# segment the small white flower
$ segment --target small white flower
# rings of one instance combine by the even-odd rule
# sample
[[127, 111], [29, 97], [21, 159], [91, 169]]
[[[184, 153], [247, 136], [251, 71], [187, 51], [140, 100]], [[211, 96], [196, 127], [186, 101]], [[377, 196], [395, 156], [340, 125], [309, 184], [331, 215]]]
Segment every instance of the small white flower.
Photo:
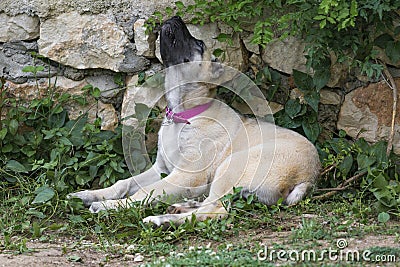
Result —
[[135, 245], [129, 245], [126, 249], [127, 251], [131, 251], [135, 250]]
[[137, 262], [142, 262], [144, 260], [144, 256], [140, 255], [141, 254], [136, 254], [134, 260], [132, 261]]

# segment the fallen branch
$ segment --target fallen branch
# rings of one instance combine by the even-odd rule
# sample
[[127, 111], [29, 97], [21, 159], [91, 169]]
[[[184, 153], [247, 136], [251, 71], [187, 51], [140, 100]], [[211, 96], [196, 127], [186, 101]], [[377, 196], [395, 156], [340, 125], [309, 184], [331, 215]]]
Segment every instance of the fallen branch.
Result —
[[344, 187], [328, 188], [321, 188], [314, 190], [318, 192], [319, 191], [341, 191], [345, 190], [350, 186], [346, 186]]
[[320, 175], [321, 176], [325, 175], [327, 173], [337, 166], [337, 163], [335, 163], [333, 164], [328, 166], [323, 169]]
[[388, 138], [388, 144], [387, 146], [386, 155], [389, 156], [392, 149], [395, 130], [395, 121], [397, 109], [397, 87], [392, 75], [391, 74], [387, 68], [386, 63], [382, 62], [383, 69], [383, 73], [382, 75], [384, 80], [387, 84], [392, 90], [393, 94], [392, 118], [391, 123], [391, 129], [390, 134]]
[[315, 190], [317, 191], [330, 191], [326, 193], [321, 195], [315, 196], [311, 199], [316, 199], [318, 200], [325, 199], [334, 195], [338, 192], [347, 189], [349, 186], [349, 184], [363, 176], [368, 172], [366, 171], [364, 171], [360, 173], [355, 175], [344, 181], [335, 188], [325, 188]]

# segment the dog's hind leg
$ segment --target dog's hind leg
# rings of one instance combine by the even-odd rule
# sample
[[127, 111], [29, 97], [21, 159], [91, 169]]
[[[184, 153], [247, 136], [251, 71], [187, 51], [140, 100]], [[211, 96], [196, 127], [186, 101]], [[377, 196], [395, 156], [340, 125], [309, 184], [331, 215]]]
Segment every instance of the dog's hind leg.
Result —
[[172, 205], [167, 208], [167, 213], [170, 214], [178, 214], [185, 213], [193, 211], [197, 209], [201, 206], [201, 202], [196, 201], [192, 200], [188, 200], [187, 202], [180, 203], [176, 203]]
[[186, 208], [186, 212], [180, 212], [173, 214], [169, 214], [154, 216], [150, 216], [143, 219], [143, 223], [152, 223], [158, 226], [163, 225], [168, 225], [169, 221], [177, 225], [183, 224], [187, 218], [189, 221], [194, 214], [197, 221], [203, 221], [209, 218], [223, 218], [228, 215], [228, 211], [224, 206], [220, 199], [226, 194], [232, 192], [234, 184], [228, 183], [226, 179], [219, 179], [212, 183], [209, 196], [204, 200], [198, 208]]
[[158, 226], [167, 224], [171, 222], [176, 225], [183, 224], [186, 220], [190, 220], [193, 215], [195, 215], [197, 221], [203, 221], [209, 218], [216, 218], [220, 219], [225, 217], [228, 215], [228, 211], [225, 208], [220, 200], [218, 200], [212, 203], [202, 203], [202, 206], [196, 209], [193, 209], [187, 212], [181, 213], [171, 214], [167, 214], [154, 216], [150, 216], [143, 219], [143, 223], [152, 223]]
[[241, 157], [234, 157], [221, 164], [215, 176], [210, 188], [209, 195], [201, 204], [198, 208], [186, 209], [182, 209], [183, 212], [178, 212], [174, 214], [169, 214], [154, 216], [150, 216], [143, 219], [143, 222], [148, 223], [152, 223], [158, 226], [171, 222], [177, 225], [184, 223], [186, 219], [190, 219], [194, 215], [196, 216], [196, 220], [203, 221], [209, 218], [222, 218], [227, 216], [228, 212], [224, 206], [220, 199], [225, 195], [233, 192], [233, 187], [237, 186], [244, 171], [240, 171], [234, 168], [228, 168], [233, 164], [238, 164], [235, 166], [240, 166], [238, 161]]
[[285, 199], [285, 203], [288, 205], [293, 205], [300, 201], [301, 200], [307, 195], [311, 188], [312, 188], [313, 184], [309, 182], [302, 182], [304, 183], [297, 184], [294, 188]]

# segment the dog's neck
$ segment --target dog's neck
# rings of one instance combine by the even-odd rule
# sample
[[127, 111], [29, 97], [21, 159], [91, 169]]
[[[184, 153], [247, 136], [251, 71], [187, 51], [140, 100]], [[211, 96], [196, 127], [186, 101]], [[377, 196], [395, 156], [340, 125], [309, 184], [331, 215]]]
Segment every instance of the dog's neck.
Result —
[[200, 83], [193, 83], [191, 84], [187, 84], [183, 85], [170, 89], [166, 89], [166, 98], [168, 106], [176, 112], [181, 112], [185, 110], [190, 109], [196, 106], [204, 104], [210, 102], [211, 98], [214, 98], [215, 94], [215, 89], [210, 89], [210, 86]]

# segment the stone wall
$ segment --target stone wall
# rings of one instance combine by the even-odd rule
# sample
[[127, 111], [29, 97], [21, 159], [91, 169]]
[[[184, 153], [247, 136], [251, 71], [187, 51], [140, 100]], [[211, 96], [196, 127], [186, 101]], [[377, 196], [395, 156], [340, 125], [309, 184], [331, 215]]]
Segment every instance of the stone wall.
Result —
[[[151, 93], [137, 86], [138, 74], [143, 72], [150, 75], [162, 68], [156, 32], [146, 36], [144, 23], [155, 10], [161, 10], [170, 5], [173, 1], [94, 0], [84, 1], [62, 0], [34, 1], [22, 0], [1, 0], [0, 8], [0, 76], [5, 77], [10, 95], [28, 100], [40, 96], [40, 90], [45, 91], [50, 84], [55, 86], [55, 90], [79, 95], [83, 87], [89, 83], [103, 91], [99, 100], [93, 99], [87, 111], [78, 106], [69, 106], [72, 117], [88, 111], [91, 118], [102, 117], [104, 129], [113, 129], [120, 122], [121, 118], [132, 113], [132, 94], [144, 100], [151, 98]], [[390, 127], [391, 107], [392, 103], [391, 90], [384, 82], [368, 83], [364, 77], [353, 77], [348, 75], [346, 66], [341, 65], [333, 60], [331, 68], [332, 76], [327, 88], [321, 90], [320, 120], [326, 130], [343, 129], [353, 137], [361, 136], [372, 142], [387, 138]], [[218, 48], [225, 51], [223, 59], [225, 63], [253, 76], [262, 67], [269, 66], [280, 73], [284, 90], [293, 90], [286, 94], [296, 98], [295, 89], [290, 89], [292, 69], [305, 70], [304, 44], [299, 40], [292, 38], [272, 42], [263, 49], [251, 43], [252, 33], [235, 34], [231, 44], [221, 43], [214, 39], [221, 33], [231, 33], [228, 27], [217, 23], [201, 26], [189, 25], [189, 29], [195, 37], [204, 40], [209, 49], [214, 50]], [[31, 73], [21, 71], [27, 65], [42, 65], [45, 69], [36, 73], [36, 77]], [[394, 77], [400, 77], [400, 62], [388, 62], [394, 67], [390, 69]], [[397, 125], [394, 144], [396, 153], [400, 153], [400, 129]], [[278, 99], [272, 104], [273, 110], [281, 110], [283, 102]], [[245, 113], [245, 107], [235, 105]], [[38, 78], [39, 92], [34, 80]], [[400, 125], [399, 116], [396, 122]]]

